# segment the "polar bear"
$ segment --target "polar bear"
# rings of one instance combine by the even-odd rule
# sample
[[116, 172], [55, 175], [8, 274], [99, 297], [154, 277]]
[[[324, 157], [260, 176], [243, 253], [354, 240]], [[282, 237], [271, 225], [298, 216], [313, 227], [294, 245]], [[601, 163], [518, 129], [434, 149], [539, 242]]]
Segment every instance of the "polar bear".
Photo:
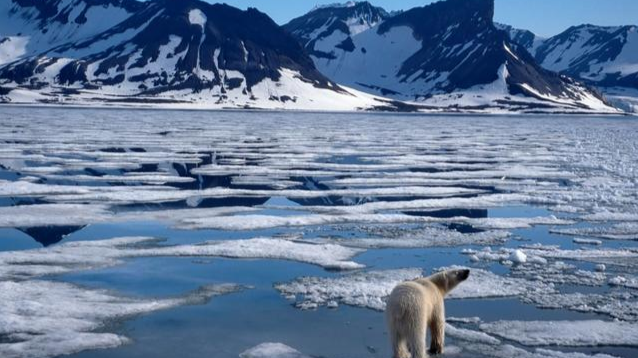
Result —
[[444, 297], [460, 283], [466, 280], [469, 276], [470, 270], [466, 269], [458, 269], [439, 272], [428, 277], [401, 283], [394, 288], [387, 302], [386, 315], [393, 352], [393, 358], [427, 358], [425, 347], [426, 332], [429, 326], [431, 336], [431, 344], [429, 353], [438, 354], [443, 353], [445, 321]]

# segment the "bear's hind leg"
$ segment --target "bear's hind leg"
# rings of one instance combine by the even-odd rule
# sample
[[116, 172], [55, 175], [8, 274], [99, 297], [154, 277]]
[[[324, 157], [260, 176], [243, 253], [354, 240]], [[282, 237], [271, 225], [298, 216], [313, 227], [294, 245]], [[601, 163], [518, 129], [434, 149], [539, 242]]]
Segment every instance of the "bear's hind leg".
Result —
[[393, 354], [393, 358], [410, 358], [410, 353], [407, 346], [405, 337], [397, 331], [393, 331], [391, 335]]
[[435, 315], [433, 319], [430, 320], [429, 325], [431, 336], [431, 343], [429, 353], [434, 354], [443, 354], [445, 335], [445, 314], [441, 312]]
[[412, 358], [428, 358], [425, 345], [426, 331], [425, 325], [419, 325], [421, 326], [414, 327], [414, 330], [410, 334], [408, 341], [408, 346], [411, 353]]

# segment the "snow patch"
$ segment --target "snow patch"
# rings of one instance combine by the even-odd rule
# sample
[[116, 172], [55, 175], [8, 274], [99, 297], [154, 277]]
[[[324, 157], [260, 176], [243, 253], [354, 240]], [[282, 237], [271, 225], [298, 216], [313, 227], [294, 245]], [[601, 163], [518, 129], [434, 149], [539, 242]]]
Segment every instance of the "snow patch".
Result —
[[199, 9], [191, 9], [188, 14], [189, 22], [194, 25], [198, 25], [204, 28], [206, 24], [207, 20], [207, 18], [205, 14]]

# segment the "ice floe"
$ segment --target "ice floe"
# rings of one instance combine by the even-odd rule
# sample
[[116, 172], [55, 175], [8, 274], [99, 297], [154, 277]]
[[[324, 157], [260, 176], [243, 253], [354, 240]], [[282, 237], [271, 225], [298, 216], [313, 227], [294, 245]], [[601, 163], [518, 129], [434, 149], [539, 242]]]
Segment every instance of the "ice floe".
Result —
[[572, 241], [577, 244], [586, 245], [591, 245], [598, 246], [602, 245], [602, 241], [599, 240], [589, 239], [574, 238]]
[[107, 322], [130, 318], [134, 316], [183, 305], [206, 303], [212, 297], [239, 291], [240, 286], [230, 284], [204, 287], [181, 297], [160, 299], [146, 299], [121, 297], [103, 290], [84, 289], [70, 284], [54, 281], [29, 280], [31, 281], [0, 281], [0, 335], [3, 341], [0, 345], [0, 356], [7, 358], [45, 358], [76, 353], [84, 350], [113, 348], [129, 342], [125, 336], [104, 331]]
[[[449, 324], [446, 328], [446, 333], [458, 341], [457, 345], [447, 345], [444, 354], [447, 356], [468, 356], [480, 358], [510, 358], [514, 357], [525, 358], [617, 358], [606, 354], [588, 354], [577, 352], [564, 352], [538, 348], [532, 351], [528, 351], [512, 345], [502, 343], [497, 339], [482, 332], [463, 329], [450, 329]], [[240, 354], [240, 358], [308, 358], [311, 356], [306, 355], [282, 343], [263, 343]]]
[[557, 234], [579, 236], [587, 236], [613, 240], [638, 240], [638, 223], [628, 222], [626, 223], [619, 223], [612, 226], [577, 228], [571, 228], [553, 229], [552, 232]]
[[336, 238], [317, 240], [315, 241], [330, 242], [346, 246], [370, 249], [377, 248], [414, 248], [437, 247], [445, 247], [471, 245], [495, 245], [504, 243], [512, 234], [507, 231], [485, 231], [473, 233], [463, 233], [453, 230], [441, 227], [433, 227], [428, 227], [415, 229], [404, 232], [400, 235], [389, 237], [376, 237], [360, 238], [356, 237], [348, 238]]
[[605, 294], [589, 294], [577, 292], [575, 293], [559, 293], [544, 295], [527, 296], [522, 298], [524, 302], [536, 305], [537, 307], [549, 309], [566, 309], [579, 312], [594, 313], [605, 315], [626, 321], [634, 322], [638, 321], [638, 298], [627, 292], [613, 292]]
[[32, 205], [23, 205], [0, 207], [0, 227], [14, 227], [18, 228], [60, 226], [74, 226], [108, 222], [161, 221], [169, 224], [183, 220], [203, 217], [207, 218], [255, 211], [257, 209], [246, 207], [231, 207], [175, 209], [114, 212], [107, 206], [99, 204], [36, 204]]
[[584, 320], [582, 321], [499, 321], [481, 324], [480, 329], [488, 333], [528, 346], [638, 346], [638, 324], [618, 321]]
[[[539, 281], [534, 281], [518, 278], [501, 276], [483, 269], [471, 268], [471, 272], [469, 278], [451, 292], [448, 297], [452, 299], [484, 298], [503, 297], [532, 296], [548, 294], [554, 292], [553, 285]], [[459, 266], [451, 266], [441, 270], [462, 268]]]
[[[353, 207], [352, 212], [343, 214], [339, 212], [328, 214], [317, 214], [290, 216], [260, 215], [250, 215], [220, 218], [204, 218], [184, 219], [177, 226], [189, 229], [251, 230], [281, 227], [292, 227], [325, 225], [348, 224], [354, 223], [365, 224], [438, 223], [463, 223], [480, 229], [491, 230], [526, 228], [536, 225], [570, 225], [573, 221], [553, 218], [498, 218], [476, 219], [463, 217], [445, 218], [389, 213], [358, 213], [360, 207], [368, 204]], [[290, 209], [295, 210], [300, 208], [295, 207]]]
[[[349, 274], [334, 278], [312, 277], [304, 277], [288, 283], [280, 283], [274, 287], [286, 297], [298, 299], [296, 306], [302, 309], [312, 309], [334, 302], [380, 310], [385, 308], [385, 298], [398, 283], [415, 278], [421, 277], [421, 269], [403, 269], [360, 272]], [[449, 298], [454, 299], [510, 297], [529, 295], [541, 295], [554, 292], [552, 286], [539, 282], [515, 278], [504, 277], [482, 269], [471, 269], [470, 278], [450, 293]], [[444, 269], [452, 269], [461, 268], [457, 266]]]
[[312, 358], [309, 356], [305, 355], [294, 349], [281, 343], [263, 343], [256, 346], [245, 351], [238, 356], [241, 358]]
[[0, 207], [0, 227], [26, 227], [59, 226], [84, 225], [94, 223], [103, 222], [105, 217], [109, 217], [113, 215], [105, 205], [59, 204], [37, 204], [35, 205], [25, 205], [5, 207]]
[[635, 289], [638, 289], [638, 278], [636, 277], [629, 277], [617, 276], [610, 279], [609, 282], [610, 285], [619, 286]]
[[297, 261], [317, 265], [327, 269], [344, 270], [355, 269], [365, 267], [361, 264], [351, 261], [352, 257], [364, 251], [333, 244], [315, 244], [276, 238], [253, 238], [255, 239], [218, 241], [213, 241], [195, 245], [185, 245], [150, 248], [145, 248], [138, 250], [131, 250], [127, 251], [127, 256], [191, 256], [222, 257], [248, 259], [272, 259]]
[[288, 283], [279, 283], [274, 286], [282, 295], [295, 299], [300, 296], [300, 300], [295, 303], [297, 307], [303, 309], [312, 309], [330, 304], [334, 307], [335, 303], [339, 303], [378, 310], [385, 310], [384, 298], [389, 295], [394, 287], [401, 282], [421, 277], [422, 269], [399, 269], [379, 271], [359, 272], [334, 278], [304, 277]]
[[170, 256], [207, 257], [225, 257], [247, 259], [269, 259], [292, 260], [316, 265], [329, 269], [356, 269], [364, 266], [350, 260], [363, 250], [332, 244], [314, 244], [277, 238], [258, 238], [242, 240], [212, 241], [194, 245], [160, 246], [157, 239], [148, 237], [124, 237], [107, 240], [70, 242], [49, 248], [11, 252], [0, 252], [0, 278], [26, 278], [117, 265], [125, 258]]

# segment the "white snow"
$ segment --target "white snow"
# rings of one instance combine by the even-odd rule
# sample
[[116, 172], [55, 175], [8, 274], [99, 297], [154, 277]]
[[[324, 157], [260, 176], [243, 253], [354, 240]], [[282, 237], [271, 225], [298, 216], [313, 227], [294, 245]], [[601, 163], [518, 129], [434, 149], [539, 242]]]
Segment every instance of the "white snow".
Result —
[[[322, 73], [340, 83], [364, 91], [369, 91], [369, 86], [379, 87], [401, 92], [404, 88], [397, 88], [398, 83], [396, 76], [404, 61], [418, 51], [421, 47], [421, 42], [414, 38], [412, 29], [406, 26], [393, 28], [381, 35], [377, 33], [378, 25], [351, 37], [356, 48], [354, 52], [347, 52], [333, 47], [337, 60], [312, 57], [317, 67]], [[364, 86], [358, 83], [361, 78], [368, 78]], [[411, 84], [405, 84], [401, 86], [408, 86]]]
[[194, 25], [198, 25], [204, 28], [206, 24], [207, 20], [207, 18], [205, 14], [199, 9], [191, 9], [188, 14], [189, 22]]

